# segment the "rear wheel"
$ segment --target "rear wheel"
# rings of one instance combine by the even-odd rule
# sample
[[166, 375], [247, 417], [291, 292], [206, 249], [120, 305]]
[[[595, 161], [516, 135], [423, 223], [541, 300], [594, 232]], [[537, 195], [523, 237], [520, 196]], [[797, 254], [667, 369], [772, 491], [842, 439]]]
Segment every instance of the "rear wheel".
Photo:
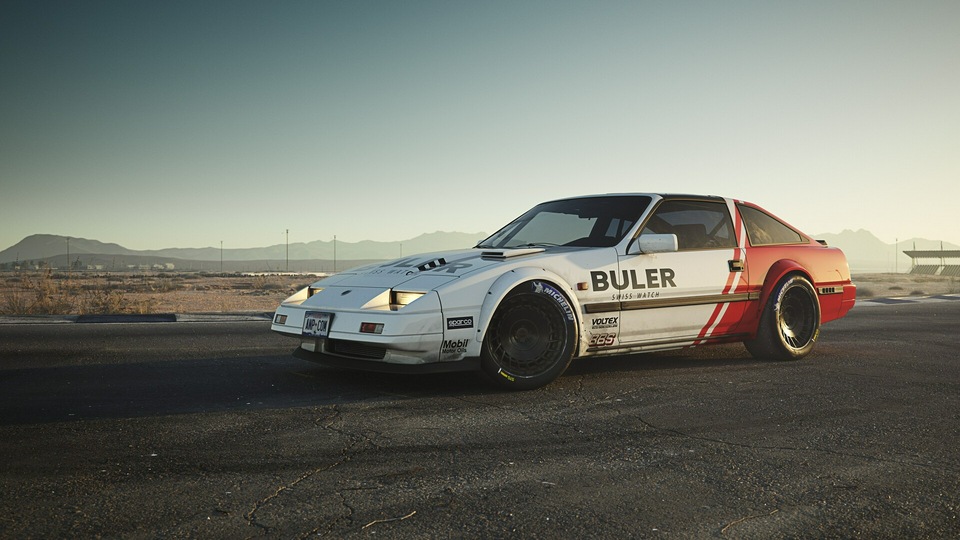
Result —
[[524, 390], [536, 388], [548, 384], [564, 372], [572, 359], [577, 335], [573, 313], [567, 298], [552, 286], [543, 282], [535, 281], [523, 284], [508, 295], [498, 308], [491, 321], [481, 351], [481, 368], [498, 385], [509, 389]]
[[790, 275], [783, 279], [773, 291], [761, 316], [756, 339], [744, 342], [748, 350], [755, 358], [779, 360], [790, 360], [802, 358], [811, 351], [818, 336], [820, 324], [820, 308], [815, 290], [807, 279], [799, 275]]

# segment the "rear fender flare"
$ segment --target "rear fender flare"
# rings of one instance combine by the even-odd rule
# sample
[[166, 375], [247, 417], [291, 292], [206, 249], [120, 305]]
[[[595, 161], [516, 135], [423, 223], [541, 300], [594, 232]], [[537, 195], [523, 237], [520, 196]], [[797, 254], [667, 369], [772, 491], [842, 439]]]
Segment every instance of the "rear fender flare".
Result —
[[523, 267], [513, 269], [500, 276], [493, 284], [487, 292], [483, 301], [478, 319], [476, 339], [470, 352], [471, 355], [479, 355], [481, 346], [491, 320], [494, 314], [506, 296], [520, 284], [531, 281], [543, 281], [552, 286], [563, 294], [571, 309], [575, 326], [578, 330], [578, 346], [574, 353], [575, 357], [580, 349], [579, 341], [582, 337], [581, 324], [581, 307], [573, 290], [560, 276], [546, 269], [533, 267]]
[[768, 301], [776, 285], [786, 276], [790, 274], [795, 274], [800, 275], [807, 279], [815, 288], [816, 286], [809, 272], [795, 260], [784, 259], [778, 261], [772, 265], [768, 271], [761, 289], [760, 301], [757, 305], [757, 317], [762, 312]]

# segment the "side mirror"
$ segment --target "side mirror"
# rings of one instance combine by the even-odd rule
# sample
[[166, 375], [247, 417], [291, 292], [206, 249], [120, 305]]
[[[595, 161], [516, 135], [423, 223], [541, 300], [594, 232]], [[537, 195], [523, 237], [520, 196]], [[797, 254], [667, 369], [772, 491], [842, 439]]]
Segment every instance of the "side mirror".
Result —
[[676, 234], [642, 234], [629, 245], [627, 252], [628, 255], [636, 255], [646, 253], [659, 253], [674, 252], [678, 251], [678, 240]]

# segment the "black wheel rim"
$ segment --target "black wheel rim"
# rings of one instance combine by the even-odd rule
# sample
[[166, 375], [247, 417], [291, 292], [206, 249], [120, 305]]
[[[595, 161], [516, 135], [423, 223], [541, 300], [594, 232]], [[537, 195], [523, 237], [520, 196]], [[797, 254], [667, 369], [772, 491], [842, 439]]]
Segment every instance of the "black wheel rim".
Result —
[[542, 298], [534, 296], [524, 296], [511, 299], [501, 309], [493, 322], [490, 340], [490, 353], [500, 368], [514, 376], [531, 377], [543, 374], [556, 365], [563, 355], [565, 338], [565, 330], [562, 317], [557, 308]]
[[784, 344], [793, 349], [798, 350], [803, 348], [809, 344], [815, 335], [817, 312], [814, 297], [804, 288], [797, 285], [788, 289], [784, 294], [781, 300], [778, 321], [779, 333]]

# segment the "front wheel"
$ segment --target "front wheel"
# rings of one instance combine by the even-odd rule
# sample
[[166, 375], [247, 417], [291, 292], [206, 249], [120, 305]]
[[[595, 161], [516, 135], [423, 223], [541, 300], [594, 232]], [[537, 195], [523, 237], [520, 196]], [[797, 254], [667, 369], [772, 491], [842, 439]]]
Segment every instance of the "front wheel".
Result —
[[485, 337], [481, 351], [481, 368], [499, 386], [510, 389], [523, 390], [538, 388], [552, 381], [565, 371], [571, 361], [575, 347], [577, 333], [572, 309], [564, 294], [549, 284], [537, 280], [523, 284], [509, 294], [495, 312]]
[[745, 342], [747, 349], [757, 359], [790, 360], [802, 358], [811, 351], [818, 336], [820, 324], [820, 310], [819, 303], [815, 290], [807, 279], [799, 275], [791, 275], [783, 279], [773, 291], [762, 313], [756, 338]]

